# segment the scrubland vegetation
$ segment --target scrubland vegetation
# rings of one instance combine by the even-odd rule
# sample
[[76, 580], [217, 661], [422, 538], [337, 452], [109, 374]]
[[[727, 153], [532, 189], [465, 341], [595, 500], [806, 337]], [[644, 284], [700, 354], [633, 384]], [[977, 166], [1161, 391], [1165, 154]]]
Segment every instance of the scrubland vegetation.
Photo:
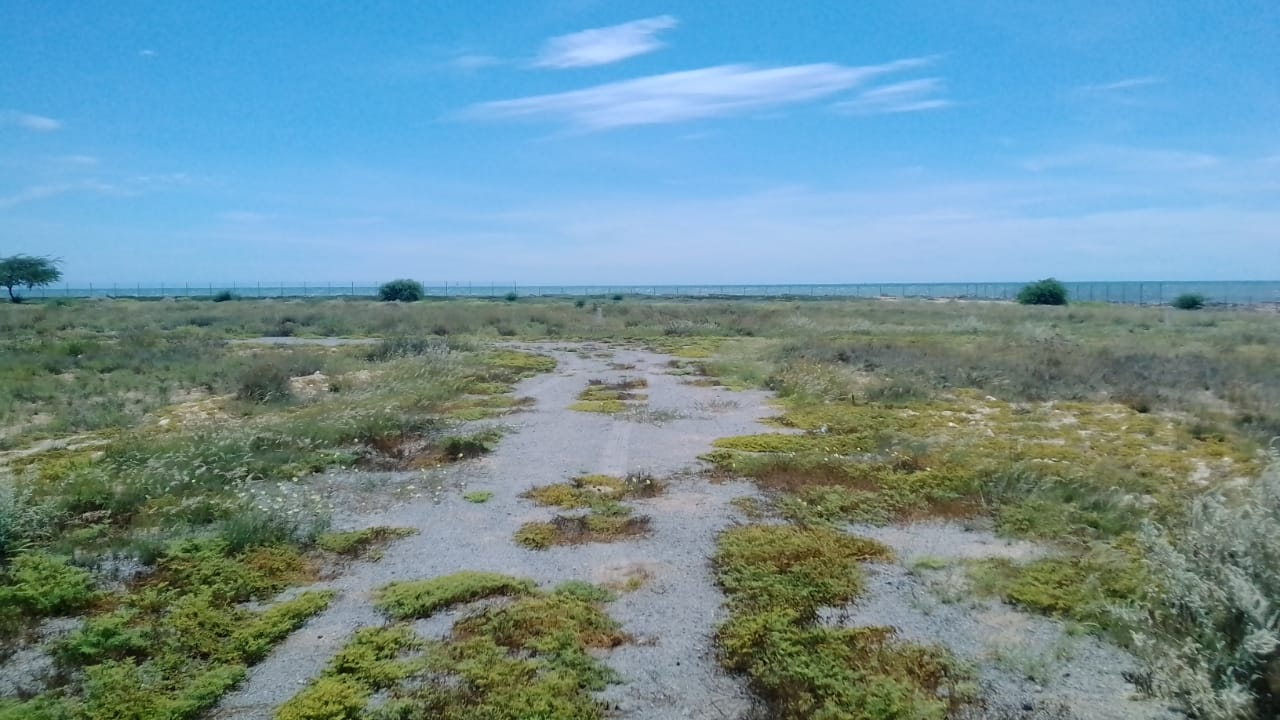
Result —
[[[526, 299], [519, 302], [240, 301], [33, 303], [0, 307], [0, 474], [0, 660], [39, 643], [50, 617], [85, 617], [74, 631], [46, 645], [55, 665], [42, 690], [0, 701], [0, 718], [197, 718], [280, 640], [330, 601], [317, 591], [271, 601], [348, 557], [370, 557], [403, 530], [328, 535], [326, 499], [309, 496], [307, 477], [326, 468], [425, 468], [484, 453], [498, 438], [458, 425], [518, 408], [512, 383], [555, 366], [548, 357], [494, 348], [493, 341], [590, 339], [643, 344], [677, 357], [671, 369], [692, 383], [767, 388], [777, 393], [776, 432], [719, 439], [705, 458], [719, 475], [750, 478], [767, 492], [751, 523], [723, 533], [712, 561], [729, 616], [715, 632], [725, 668], [743, 674], [776, 718], [941, 718], [973, 699], [972, 673], [944, 649], [901, 642], [889, 629], [828, 627], [818, 611], [855, 602], [862, 590], [860, 563], [888, 559], [889, 549], [849, 534], [849, 526], [947, 518], [1042, 543], [1050, 552], [1030, 562], [978, 560], [965, 567], [968, 588], [1065, 621], [1129, 649], [1147, 664], [1136, 684], [1200, 718], [1273, 718], [1280, 695], [1280, 472], [1268, 445], [1280, 432], [1280, 315], [1257, 311], [947, 302], [586, 302]], [[378, 598], [391, 624], [359, 632], [323, 674], [278, 712], [278, 718], [507, 717], [511, 707], [538, 708], [538, 717], [599, 718], [606, 711], [589, 692], [617, 679], [587, 651], [628, 641], [585, 589], [545, 592], [520, 579], [472, 573], [388, 587]], [[525, 527], [515, 541], [533, 549], [647, 532], [625, 501], [661, 491], [623, 478], [584, 477], [530, 492], [529, 500], [571, 513]], [[457, 622], [448, 641], [426, 643], [399, 624], [466, 600], [499, 596], [510, 599]], [[586, 387], [578, 409], [617, 412], [643, 399], [634, 384]], [[265, 347], [229, 341], [263, 335], [376, 337], [370, 345]], [[365, 706], [377, 691], [392, 698], [376, 710]]]

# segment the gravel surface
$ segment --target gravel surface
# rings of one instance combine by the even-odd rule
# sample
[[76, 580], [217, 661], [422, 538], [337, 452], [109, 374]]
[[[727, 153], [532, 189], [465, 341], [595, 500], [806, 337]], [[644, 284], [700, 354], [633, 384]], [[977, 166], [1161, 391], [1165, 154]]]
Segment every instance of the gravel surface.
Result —
[[[388, 525], [418, 528], [420, 534], [390, 544], [379, 563], [354, 563], [344, 575], [321, 585], [340, 591], [333, 605], [280, 645], [212, 715], [218, 720], [265, 718], [307, 683], [356, 629], [385, 622], [372, 607], [369, 593], [389, 581], [432, 577], [461, 570], [486, 570], [532, 578], [547, 588], [571, 578], [621, 586], [634, 577], [645, 580], [639, 590], [624, 594], [607, 609], [637, 641], [605, 653], [604, 658], [625, 680], [601, 694], [620, 718], [746, 718], [759, 714], [741, 679], [724, 675], [715, 662], [711, 632], [724, 611], [707, 562], [717, 533], [740, 518], [729, 501], [757, 491], [745, 483], [711, 483], [699, 477], [697, 457], [715, 438], [765, 431], [758, 420], [773, 414], [764, 393], [692, 386], [668, 373], [667, 356], [589, 343], [523, 347], [556, 356], [558, 370], [522, 382], [515, 391], [536, 401], [531, 409], [499, 420], [509, 430], [491, 456], [436, 470], [381, 473], [331, 473], [315, 480], [310, 492], [325, 491], [337, 507], [338, 529]], [[1120, 674], [1134, 665], [1127, 655], [1092, 638], [1068, 635], [1060, 624], [993, 601], [972, 599], [964, 585], [960, 561], [994, 556], [1026, 561], [1044, 554], [1036, 544], [1001, 540], [987, 531], [944, 522], [927, 522], [881, 528], [854, 526], [849, 531], [880, 540], [895, 549], [899, 562], [868, 566], [868, 594], [850, 607], [825, 611], [824, 621], [838, 625], [894, 625], [906, 640], [943, 644], [978, 669], [983, 702], [963, 713], [965, 720], [1148, 719], [1174, 717], [1155, 702], [1136, 700]], [[527, 551], [512, 543], [511, 535], [524, 522], [548, 519], [555, 513], [518, 497], [524, 490], [589, 473], [647, 473], [670, 480], [665, 495], [631, 502], [637, 513], [652, 517], [652, 535], [635, 540]], [[647, 378], [649, 402], [615, 417], [567, 410], [590, 379], [611, 380]], [[425, 637], [442, 637], [466, 607], [415, 623]], [[486, 504], [468, 503], [460, 495], [475, 489], [495, 493]], [[944, 568], [907, 570], [920, 564]]]
[[[771, 414], [765, 393], [694, 387], [667, 373], [667, 356], [588, 345], [571, 351], [545, 350], [560, 362], [557, 371], [521, 382], [516, 394], [535, 398], [533, 409], [503, 419], [512, 428], [490, 456], [444, 469], [411, 473], [352, 474], [349, 484], [377, 490], [388, 497], [371, 511], [349, 511], [338, 516], [340, 528], [386, 525], [414, 527], [421, 533], [389, 545], [380, 562], [354, 564], [348, 573], [324, 585], [340, 591], [333, 605], [280, 645], [214, 713], [214, 718], [265, 718], [315, 676], [355, 628], [383, 623], [370, 602], [370, 591], [392, 580], [428, 578], [464, 569], [493, 571], [532, 578], [547, 587], [572, 578], [605, 583], [637, 575], [648, 578], [642, 587], [609, 605], [608, 610], [638, 642], [611, 650], [604, 659], [626, 679], [601, 695], [623, 718], [739, 718], [753, 703], [740, 680], [726, 675], [716, 666], [710, 633], [721, 616], [721, 598], [707, 564], [716, 534], [737, 517], [728, 502], [755, 489], [744, 483], [711, 484], [691, 472], [714, 438], [760, 431], [758, 420]], [[510, 538], [523, 522], [548, 519], [554, 512], [517, 497], [525, 490], [587, 473], [619, 475], [644, 472], [672, 480], [664, 496], [631, 502], [637, 513], [652, 517], [652, 535], [629, 542], [562, 547], [540, 552], [521, 549]], [[567, 410], [591, 379], [615, 380], [642, 376], [649, 381], [647, 412], [614, 416]], [[417, 625], [427, 636], [445, 634], [456, 614], [445, 614]], [[490, 490], [495, 496], [483, 505], [463, 501], [462, 490]], [[609, 362], [636, 367], [624, 370], [610, 368]]]
[[[848, 626], [887, 625], [896, 628], [903, 639], [943, 645], [977, 669], [984, 707], [964, 717], [971, 718], [1082, 720], [1149, 720], [1180, 717], [1156, 701], [1136, 698], [1135, 688], [1124, 680], [1123, 672], [1135, 669], [1137, 663], [1124, 652], [1091, 636], [1070, 634], [1062, 623], [1017, 609], [998, 601], [974, 598], [968, 590], [962, 561], [996, 557], [1022, 562], [1044, 555], [1043, 549], [1031, 543], [1001, 539], [984, 530], [974, 530], [949, 522], [923, 522], [881, 528], [854, 526], [853, 533], [879, 540], [893, 549], [898, 563], [868, 565], [868, 593], [848, 608], [824, 612], [826, 622]], [[919, 564], [926, 560], [945, 567], [927, 570]]]

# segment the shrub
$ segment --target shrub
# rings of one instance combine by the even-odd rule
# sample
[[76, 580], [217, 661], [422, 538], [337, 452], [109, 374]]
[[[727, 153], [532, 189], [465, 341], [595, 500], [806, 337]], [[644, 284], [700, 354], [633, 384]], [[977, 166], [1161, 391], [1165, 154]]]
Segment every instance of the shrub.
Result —
[[1259, 480], [1239, 498], [1229, 500], [1215, 493], [1194, 502], [1186, 527], [1175, 537], [1154, 524], [1145, 525], [1141, 534], [1148, 568], [1157, 588], [1141, 611], [1132, 610], [1125, 615], [1133, 624], [1132, 638], [1137, 653], [1150, 669], [1151, 690], [1176, 702], [1191, 716], [1213, 720], [1277, 717], [1280, 712], [1280, 616], [1275, 609], [1280, 600], [1280, 461], [1275, 461]]
[[247, 367], [240, 375], [236, 395], [237, 399], [258, 403], [282, 402], [287, 400], [293, 395], [290, 384], [291, 374], [288, 369], [278, 362], [270, 360], [262, 360]]
[[515, 302], [519, 299], [519, 295], [514, 290], [505, 294], [504, 299], [508, 302]]
[[1026, 305], [1066, 305], [1068, 301], [1068, 295], [1065, 285], [1052, 277], [1024, 286], [1016, 296], [1018, 303]]
[[424, 287], [420, 282], [410, 279], [398, 279], [387, 282], [380, 286], [378, 296], [381, 301], [415, 302], [423, 299], [425, 295]]
[[94, 596], [93, 584], [89, 573], [83, 569], [70, 565], [67, 559], [41, 553], [28, 553], [15, 558], [7, 574], [7, 582], [0, 586], [0, 605], [18, 607], [35, 616], [47, 616], [78, 611], [92, 601]]
[[1171, 304], [1174, 308], [1185, 310], [1197, 310], [1202, 309], [1205, 305], [1206, 299], [1203, 295], [1196, 293], [1184, 293], [1176, 297]]
[[27, 548], [33, 541], [47, 536], [54, 519], [52, 508], [48, 505], [34, 501], [28, 488], [16, 484], [12, 478], [0, 477], [0, 561], [9, 556]]
[[238, 300], [240, 297], [229, 290], [221, 290], [212, 296], [212, 302], [218, 303]]

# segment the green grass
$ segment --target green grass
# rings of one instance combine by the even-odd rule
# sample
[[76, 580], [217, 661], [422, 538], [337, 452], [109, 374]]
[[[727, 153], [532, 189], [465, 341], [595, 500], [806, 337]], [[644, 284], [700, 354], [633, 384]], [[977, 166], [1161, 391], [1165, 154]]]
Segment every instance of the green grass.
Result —
[[463, 494], [463, 499], [474, 504], [482, 504], [487, 502], [494, 497], [494, 493], [491, 491], [471, 491]]

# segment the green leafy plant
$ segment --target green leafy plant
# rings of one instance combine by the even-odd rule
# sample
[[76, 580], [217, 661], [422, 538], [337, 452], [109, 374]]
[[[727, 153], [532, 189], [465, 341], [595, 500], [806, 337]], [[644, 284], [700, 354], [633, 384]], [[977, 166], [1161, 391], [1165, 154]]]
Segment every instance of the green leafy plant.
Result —
[[285, 402], [293, 396], [290, 382], [291, 378], [290, 370], [282, 363], [273, 359], [264, 359], [250, 365], [241, 372], [236, 393], [238, 399], [256, 403]]
[[1016, 299], [1020, 304], [1029, 305], [1066, 305], [1068, 301], [1068, 295], [1066, 287], [1059, 280], [1048, 278], [1024, 286], [1017, 294]]
[[71, 565], [67, 558], [59, 557], [40, 552], [19, 554], [13, 560], [0, 587], [0, 608], [7, 605], [20, 608], [32, 616], [41, 617], [78, 611], [88, 605], [95, 596], [93, 582], [88, 572], [82, 568]]
[[1206, 303], [1206, 299], [1204, 295], [1197, 293], [1184, 293], [1177, 296], [1171, 303], [1172, 307], [1183, 310], [1198, 310], [1203, 308]]
[[378, 296], [379, 300], [386, 302], [398, 301], [403, 302], [414, 302], [422, 300], [425, 296], [425, 290], [421, 282], [410, 279], [397, 279], [384, 283], [379, 287]]
[[1242, 720], [1280, 715], [1280, 585], [1280, 464], [1278, 460], [1241, 497], [1229, 498], [1213, 493], [1195, 501], [1186, 525], [1178, 534], [1149, 522], [1140, 533], [1149, 572], [1155, 582], [1145, 603], [1129, 609], [1133, 645], [1150, 670], [1152, 690], [1175, 701], [1190, 716], [1215, 720]]

